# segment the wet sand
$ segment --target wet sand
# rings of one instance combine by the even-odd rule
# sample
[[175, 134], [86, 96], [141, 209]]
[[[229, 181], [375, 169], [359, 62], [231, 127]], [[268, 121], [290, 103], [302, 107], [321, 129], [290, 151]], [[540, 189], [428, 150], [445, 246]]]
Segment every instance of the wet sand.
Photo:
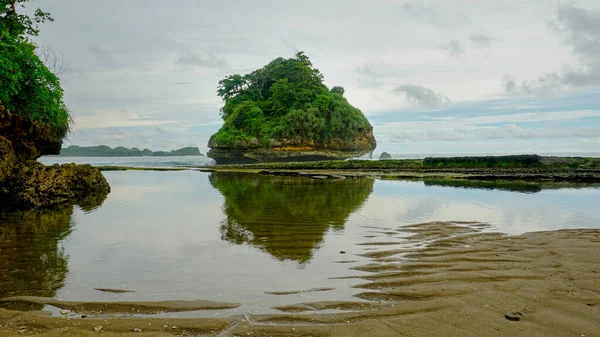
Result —
[[[487, 225], [476, 223], [437, 222], [407, 226], [390, 230], [373, 239], [373, 246], [380, 248], [364, 254], [372, 260], [370, 264], [354, 268], [368, 273], [356, 280], [356, 287], [363, 290], [356, 302], [324, 302], [302, 303], [275, 308], [283, 313], [276, 315], [246, 315], [220, 319], [121, 318], [97, 318], [71, 319], [48, 317], [39, 312], [25, 313], [0, 309], [0, 336], [38, 334], [46, 336], [92, 335], [115, 336], [255, 336], [504, 336], [600, 336], [600, 230], [565, 230], [510, 236], [484, 232]], [[393, 233], [407, 233], [413, 235], [406, 239], [409, 248], [393, 249], [386, 245]], [[332, 309], [344, 310], [334, 314], [320, 312]]]

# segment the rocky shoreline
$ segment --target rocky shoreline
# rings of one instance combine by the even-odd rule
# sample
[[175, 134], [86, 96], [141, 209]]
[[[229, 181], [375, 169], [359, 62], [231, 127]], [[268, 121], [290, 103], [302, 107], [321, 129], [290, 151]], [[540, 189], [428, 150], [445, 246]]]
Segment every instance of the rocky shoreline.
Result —
[[260, 146], [258, 139], [253, 138], [247, 142], [241, 142], [234, 147], [221, 145], [215, 142], [209, 143], [210, 150], [207, 156], [215, 160], [219, 165], [228, 164], [243, 164], [285, 162], [300, 162], [321, 161], [342, 160], [359, 157], [366, 154], [371, 155], [377, 144], [372, 131], [366, 133], [358, 136], [352, 141], [343, 141], [339, 139], [333, 139], [324, 144], [318, 144], [311, 140], [303, 139], [299, 137], [292, 139], [285, 139], [279, 140], [271, 139], [268, 146]]
[[110, 187], [105, 178], [99, 170], [89, 165], [64, 164], [47, 167], [36, 161], [41, 155], [59, 154], [62, 143], [62, 139], [55, 137], [49, 127], [39, 122], [35, 122], [12, 113], [0, 104], [0, 209], [30, 209], [49, 208], [68, 203], [73, 203], [92, 194], [107, 195], [110, 191]]

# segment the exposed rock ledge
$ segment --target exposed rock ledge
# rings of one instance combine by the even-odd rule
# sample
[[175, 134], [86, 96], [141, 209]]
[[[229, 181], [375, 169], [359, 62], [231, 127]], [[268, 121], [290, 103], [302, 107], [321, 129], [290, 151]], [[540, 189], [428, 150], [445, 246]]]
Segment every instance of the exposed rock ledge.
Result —
[[224, 146], [214, 143], [207, 144], [211, 149], [208, 154], [208, 157], [213, 158], [219, 164], [247, 164], [265, 162], [287, 162], [308, 161], [331, 160], [343, 160], [351, 158], [355, 158], [367, 154], [371, 155], [376, 146], [376, 141], [371, 131], [362, 135], [351, 141], [346, 142], [336, 139], [330, 141], [325, 144], [317, 144], [313, 141], [298, 138], [294, 139], [284, 139], [280, 140], [270, 139], [268, 146], [260, 146], [259, 141], [255, 138], [250, 139], [248, 142], [236, 144], [236, 147]]
[[47, 167], [36, 161], [41, 155], [59, 154], [63, 140], [52, 135], [51, 129], [42, 123], [34, 122], [12, 113], [0, 103], [0, 209], [18, 209], [47, 208], [84, 198], [90, 194], [106, 194], [110, 192], [110, 188], [105, 178], [99, 170], [89, 165], [81, 165], [69, 164]]

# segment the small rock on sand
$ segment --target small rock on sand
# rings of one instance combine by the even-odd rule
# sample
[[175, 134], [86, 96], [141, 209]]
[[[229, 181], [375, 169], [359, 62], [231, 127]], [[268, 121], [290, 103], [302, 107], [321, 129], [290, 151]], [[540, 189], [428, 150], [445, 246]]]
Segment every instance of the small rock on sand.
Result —
[[522, 318], [524, 317], [524, 313], [522, 311], [518, 310], [511, 310], [505, 313], [506, 320], [507, 319], [513, 321], [518, 321]]

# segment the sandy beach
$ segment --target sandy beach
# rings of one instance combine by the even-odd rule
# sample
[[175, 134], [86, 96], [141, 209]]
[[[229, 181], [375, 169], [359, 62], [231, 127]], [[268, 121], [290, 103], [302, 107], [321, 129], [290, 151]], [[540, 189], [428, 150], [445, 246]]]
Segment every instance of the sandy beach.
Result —
[[[46, 336], [94, 335], [115, 336], [160, 336], [165, 335], [188, 336], [556, 336], [600, 336], [600, 230], [563, 230], [511, 236], [486, 232], [487, 225], [475, 223], [435, 222], [401, 227], [387, 234], [411, 232], [407, 240], [414, 248], [386, 250], [386, 243], [383, 239], [372, 244], [383, 248], [367, 253], [373, 263], [356, 268], [370, 273], [356, 280], [357, 286], [365, 291], [356, 296], [370, 301], [301, 303], [278, 308], [283, 313], [276, 315], [247, 315], [218, 319], [93, 318], [68, 319], [51, 317], [42, 312], [24, 312], [0, 310], [0, 335], [35, 334]], [[344, 310], [335, 314], [319, 313], [326, 308]], [[181, 311], [174, 302], [166, 310]], [[123, 303], [115, 303], [115, 307], [123, 307]], [[95, 307], [89, 304], [80, 307]]]

